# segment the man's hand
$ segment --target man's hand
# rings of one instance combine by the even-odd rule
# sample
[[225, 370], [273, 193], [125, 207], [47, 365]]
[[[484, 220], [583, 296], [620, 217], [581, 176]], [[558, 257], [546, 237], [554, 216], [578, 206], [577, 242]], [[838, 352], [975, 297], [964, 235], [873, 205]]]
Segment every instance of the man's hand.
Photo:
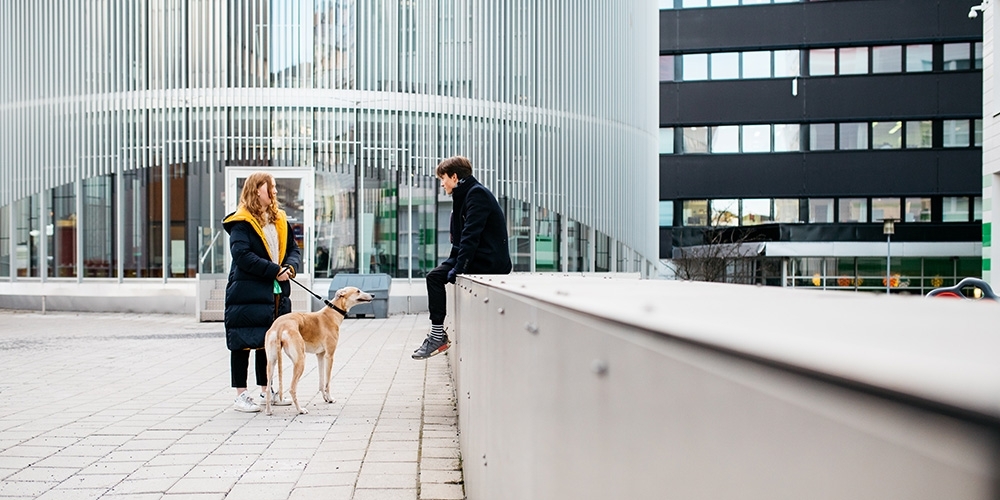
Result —
[[453, 268], [451, 269], [450, 269], [447, 275], [447, 282], [453, 284], [456, 282], [457, 270], [458, 269]]

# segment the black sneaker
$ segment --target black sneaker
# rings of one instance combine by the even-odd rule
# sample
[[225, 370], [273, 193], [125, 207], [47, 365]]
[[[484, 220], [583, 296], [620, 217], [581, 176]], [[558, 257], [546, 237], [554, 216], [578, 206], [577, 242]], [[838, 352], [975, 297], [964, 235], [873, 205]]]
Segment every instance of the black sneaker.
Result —
[[412, 355], [412, 359], [422, 360], [444, 352], [450, 347], [450, 342], [446, 335], [443, 341], [438, 341], [433, 338], [428, 336], [423, 343]]

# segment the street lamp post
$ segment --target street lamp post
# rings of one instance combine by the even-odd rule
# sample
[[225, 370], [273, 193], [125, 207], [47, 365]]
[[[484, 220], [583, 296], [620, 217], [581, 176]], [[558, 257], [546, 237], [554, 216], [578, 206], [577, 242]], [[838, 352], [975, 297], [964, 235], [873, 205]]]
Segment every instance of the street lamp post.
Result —
[[885, 234], [887, 238], [886, 285], [886, 293], [890, 295], [891, 285], [891, 235], [894, 234], [894, 224], [899, 220], [892, 218], [883, 218], [883, 234]]

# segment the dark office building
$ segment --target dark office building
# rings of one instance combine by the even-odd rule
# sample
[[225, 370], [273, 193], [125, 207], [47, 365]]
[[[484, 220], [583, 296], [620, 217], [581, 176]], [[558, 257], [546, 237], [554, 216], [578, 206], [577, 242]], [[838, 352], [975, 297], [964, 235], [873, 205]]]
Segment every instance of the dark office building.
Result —
[[[692, 270], [693, 255], [725, 261], [719, 279], [787, 286], [850, 290], [886, 291], [886, 275], [894, 293], [921, 293], [982, 272], [982, 19], [969, 19], [969, 5], [945, 0], [840, 0], [797, 2], [770, 0], [664, 0], [660, 12], [660, 255], [681, 277]], [[886, 235], [885, 219], [895, 220], [892, 235]]]

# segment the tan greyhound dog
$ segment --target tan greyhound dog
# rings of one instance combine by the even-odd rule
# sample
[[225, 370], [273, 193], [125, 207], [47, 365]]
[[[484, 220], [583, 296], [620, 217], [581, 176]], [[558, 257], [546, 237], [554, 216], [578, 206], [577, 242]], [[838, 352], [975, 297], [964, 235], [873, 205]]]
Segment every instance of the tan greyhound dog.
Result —
[[[372, 301], [373, 296], [355, 287], [344, 287], [337, 291], [332, 301], [326, 301], [327, 307], [313, 313], [294, 312], [283, 315], [276, 319], [265, 335], [264, 347], [267, 359], [268, 395], [271, 390], [274, 365], [278, 362], [279, 395], [283, 393], [283, 380], [280, 354], [282, 350], [293, 361], [293, 375], [289, 392], [296, 410], [301, 414], [307, 413], [306, 409], [301, 407], [297, 399], [297, 385], [305, 367], [305, 352], [315, 353], [318, 361], [319, 387], [325, 401], [329, 403], [333, 402], [330, 392], [330, 380], [334, 354], [339, 338], [339, 328], [349, 309], [359, 303]], [[266, 414], [271, 416], [271, 397], [266, 398]]]

